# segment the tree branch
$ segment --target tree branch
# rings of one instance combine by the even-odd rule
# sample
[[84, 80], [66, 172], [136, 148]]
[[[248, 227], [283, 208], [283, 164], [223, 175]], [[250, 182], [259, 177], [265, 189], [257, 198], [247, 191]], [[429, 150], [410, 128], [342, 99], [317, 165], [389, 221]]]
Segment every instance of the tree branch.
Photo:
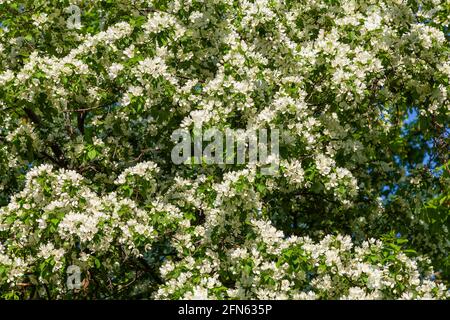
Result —
[[[50, 143], [50, 147], [56, 158], [54, 158], [47, 154], [43, 153], [43, 155], [50, 159], [61, 167], [65, 167], [67, 166], [67, 162], [61, 149], [55, 142]], [[42, 122], [38, 115], [31, 109], [28, 107], [24, 107], [24, 111], [29, 120], [33, 122], [35, 124], [39, 126], [42, 125]]]

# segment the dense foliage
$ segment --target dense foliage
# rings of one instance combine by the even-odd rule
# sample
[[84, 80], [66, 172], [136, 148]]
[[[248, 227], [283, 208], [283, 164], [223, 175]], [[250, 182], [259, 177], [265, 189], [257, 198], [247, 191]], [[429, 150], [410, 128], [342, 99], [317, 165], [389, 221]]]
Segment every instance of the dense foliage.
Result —
[[[384, 299], [447, 298], [449, 273], [450, 153], [450, 2], [446, 0], [116, 0], [98, 1], [0, 0], [0, 297], [4, 299], [107, 298], [312, 299]], [[173, 132], [181, 127], [192, 132], [197, 127], [252, 130], [261, 128], [280, 129], [279, 170], [273, 175], [261, 174], [262, 164], [174, 164], [171, 158]], [[69, 289], [66, 282], [69, 266], [79, 266], [83, 279], [81, 288]]]

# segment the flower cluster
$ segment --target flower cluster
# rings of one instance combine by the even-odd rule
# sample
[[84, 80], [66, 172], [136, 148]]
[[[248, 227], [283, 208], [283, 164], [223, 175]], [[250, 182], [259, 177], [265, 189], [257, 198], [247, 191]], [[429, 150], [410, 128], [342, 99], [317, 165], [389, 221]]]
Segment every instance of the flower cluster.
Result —
[[411, 258], [397, 248], [397, 244], [390, 242], [370, 239], [357, 246], [348, 236], [327, 236], [318, 243], [307, 237], [286, 237], [267, 222], [263, 220], [252, 220], [253, 232], [244, 244], [238, 248], [230, 248], [227, 252], [227, 259], [223, 260], [216, 254], [210, 251], [205, 251], [205, 258], [195, 257], [186, 257], [184, 261], [175, 263], [168, 260], [161, 268], [161, 273], [164, 277], [165, 285], [156, 292], [155, 298], [240, 299], [418, 299], [447, 298], [448, 294], [446, 287], [431, 280], [433, 272], [432, 268], [426, 267], [426, 258]]

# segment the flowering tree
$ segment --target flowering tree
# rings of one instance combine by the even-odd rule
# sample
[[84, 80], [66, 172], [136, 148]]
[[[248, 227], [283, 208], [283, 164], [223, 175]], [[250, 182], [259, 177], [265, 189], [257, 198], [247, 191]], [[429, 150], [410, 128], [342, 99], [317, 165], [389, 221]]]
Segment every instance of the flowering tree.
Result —
[[[384, 299], [447, 298], [450, 195], [449, 149], [450, 115], [450, 43], [449, 30], [450, 2], [443, 0], [306, 0], [298, 1], [282, 0], [26, 1], [0, 0], [0, 297], [6, 299], [54, 298], [261, 299]], [[276, 172], [262, 175], [263, 163], [189, 161], [177, 165], [172, 158], [174, 145], [173, 132], [180, 128], [195, 136], [198, 128], [248, 131], [266, 128], [280, 131]], [[82, 281], [70, 287], [67, 280], [75, 265]]]

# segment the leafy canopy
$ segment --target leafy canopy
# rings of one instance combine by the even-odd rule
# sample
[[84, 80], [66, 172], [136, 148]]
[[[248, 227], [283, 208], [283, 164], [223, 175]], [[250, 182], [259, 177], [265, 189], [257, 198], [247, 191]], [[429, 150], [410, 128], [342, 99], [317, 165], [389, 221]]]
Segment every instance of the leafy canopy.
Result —
[[[383, 0], [282, 0], [26, 1], [0, 0], [0, 296], [6, 299], [53, 298], [251, 298], [268, 299], [447, 298], [450, 190], [449, 161], [450, 87], [449, 2], [444, 0], [405, 1]], [[170, 157], [174, 144], [170, 134], [181, 127], [190, 130], [201, 124], [204, 129], [281, 129], [279, 172], [272, 176], [261, 174], [259, 165], [245, 164], [208, 165], [198, 164], [175, 165]], [[66, 287], [67, 271], [72, 264], [81, 268], [82, 286], [74, 291]]]

